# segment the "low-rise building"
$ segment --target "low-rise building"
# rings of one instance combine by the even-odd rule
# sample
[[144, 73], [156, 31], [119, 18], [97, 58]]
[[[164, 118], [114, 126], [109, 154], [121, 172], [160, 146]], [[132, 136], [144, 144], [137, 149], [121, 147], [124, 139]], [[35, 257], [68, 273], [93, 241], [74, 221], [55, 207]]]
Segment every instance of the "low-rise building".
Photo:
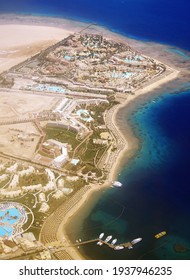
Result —
[[42, 189], [42, 184], [39, 184], [35, 185], [23, 186], [22, 189], [24, 192], [34, 191], [38, 191]]
[[30, 166], [26, 169], [18, 172], [19, 176], [22, 176], [20, 177], [25, 176], [26, 176], [30, 175], [35, 172], [35, 168], [32, 166]]
[[108, 145], [108, 140], [97, 139], [93, 139], [93, 143], [97, 145]]
[[73, 189], [71, 188], [63, 188], [62, 191], [65, 195], [68, 195], [72, 193], [73, 191]]
[[8, 173], [12, 173], [16, 171], [18, 167], [18, 163], [15, 163], [15, 164], [6, 169], [7, 174]]
[[80, 179], [79, 178], [78, 176], [77, 176], [68, 176], [67, 175], [66, 180], [71, 182], [75, 182]]
[[47, 203], [43, 202], [41, 205], [40, 210], [39, 208], [39, 212], [44, 213], [48, 211], [50, 207], [49, 206]]
[[100, 135], [101, 139], [107, 140], [111, 140], [112, 138], [109, 132], [102, 132]]
[[1, 195], [6, 198], [12, 198], [20, 196], [22, 193], [22, 191], [20, 190], [13, 190], [1, 189], [0, 191], [0, 195]]
[[24, 233], [22, 234], [23, 238], [24, 238], [30, 241], [31, 242], [36, 242], [36, 239], [33, 233], [31, 232], [26, 232], [28, 233]]
[[46, 201], [46, 197], [44, 193], [40, 193], [38, 196], [39, 202], [45, 202]]
[[58, 180], [58, 188], [63, 188], [64, 186], [64, 179], [62, 178]]
[[55, 167], [60, 168], [67, 162], [69, 158], [67, 149], [66, 147], [62, 147], [62, 154], [53, 160], [53, 162], [52, 162]]
[[30, 241], [26, 239], [23, 239], [21, 243], [20, 244], [21, 248], [26, 252], [36, 250], [37, 249], [37, 245], [33, 242]]
[[56, 186], [54, 182], [51, 181], [49, 182], [43, 187], [43, 191], [46, 192], [50, 191], [55, 189]]
[[4, 174], [0, 176], [0, 182], [2, 182], [6, 180], [9, 176], [6, 174]]
[[61, 190], [57, 190], [53, 195], [52, 197], [56, 199], [58, 199], [64, 196], [63, 192]]
[[9, 188], [14, 189], [16, 188], [19, 183], [19, 177], [16, 173], [13, 177], [13, 178], [9, 186]]
[[54, 171], [53, 173], [50, 169], [46, 168], [45, 171], [50, 181], [53, 182], [55, 179]]

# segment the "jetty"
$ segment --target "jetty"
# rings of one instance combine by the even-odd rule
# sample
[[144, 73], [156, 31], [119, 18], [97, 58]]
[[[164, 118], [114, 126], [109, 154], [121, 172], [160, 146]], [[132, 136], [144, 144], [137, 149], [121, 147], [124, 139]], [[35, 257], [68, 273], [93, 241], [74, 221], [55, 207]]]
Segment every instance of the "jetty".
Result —
[[58, 252], [61, 251], [66, 248], [71, 247], [78, 247], [82, 245], [86, 245], [88, 244], [100, 242], [106, 245], [112, 249], [115, 249], [115, 247], [122, 246], [128, 249], [134, 245], [130, 242], [128, 242], [120, 244], [114, 245], [101, 239], [97, 238], [98, 239], [94, 239], [85, 241], [77, 242], [72, 244], [66, 245], [62, 242], [54, 242], [49, 244], [45, 244], [47, 245], [45, 246], [50, 248], [52, 246], [51, 250], [54, 251]]

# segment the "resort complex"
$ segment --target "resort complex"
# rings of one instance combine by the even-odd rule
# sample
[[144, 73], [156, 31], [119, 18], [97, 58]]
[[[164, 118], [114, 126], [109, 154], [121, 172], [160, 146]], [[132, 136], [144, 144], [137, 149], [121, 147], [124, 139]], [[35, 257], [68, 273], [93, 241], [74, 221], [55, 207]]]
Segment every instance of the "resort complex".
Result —
[[153, 84], [157, 85], [173, 73], [173, 69], [158, 61], [146, 56], [124, 43], [118, 42], [98, 34], [91, 34], [81, 31], [72, 34], [4, 72], [0, 76], [0, 94], [1, 98], [0, 111], [0, 259], [74, 259], [73, 251], [79, 244], [68, 243], [62, 234], [64, 222], [78, 203], [84, 203], [86, 194], [98, 188], [107, 186], [111, 187], [115, 179], [111, 171], [117, 165], [119, 156], [127, 147], [127, 141], [116, 125], [115, 117], [118, 109], [127, 101], [131, 100], [148, 88]]

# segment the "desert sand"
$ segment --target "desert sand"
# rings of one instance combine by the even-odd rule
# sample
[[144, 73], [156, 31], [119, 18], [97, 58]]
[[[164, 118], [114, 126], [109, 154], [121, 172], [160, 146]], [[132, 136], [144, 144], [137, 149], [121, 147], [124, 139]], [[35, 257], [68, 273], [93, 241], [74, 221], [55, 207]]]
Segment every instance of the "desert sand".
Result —
[[0, 40], [0, 73], [9, 69], [13, 66], [23, 61], [32, 56], [51, 45], [63, 39], [71, 34], [71, 31], [64, 29], [52, 27], [43, 26], [21, 25], [17, 25], [7, 24], [5, 25], [0, 25], [0, 38], [4, 38]]

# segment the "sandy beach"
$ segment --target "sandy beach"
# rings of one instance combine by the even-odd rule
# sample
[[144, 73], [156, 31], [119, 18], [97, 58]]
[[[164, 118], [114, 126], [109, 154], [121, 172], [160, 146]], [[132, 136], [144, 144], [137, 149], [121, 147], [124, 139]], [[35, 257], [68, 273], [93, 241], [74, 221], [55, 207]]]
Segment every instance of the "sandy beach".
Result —
[[[20, 17], [20, 20], [12, 18], [11, 20], [6, 17], [0, 20], [0, 36], [5, 39], [0, 41], [0, 72], [6, 71], [11, 67], [21, 62], [51, 45], [63, 39], [74, 32], [79, 31], [89, 24], [79, 23], [72, 21], [55, 19], [48, 27], [48, 22], [44, 18], [35, 22], [29, 17], [28, 21], [26, 21]], [[71, 257], [73, 259], [84, 259], [84, 256], [81, 255], [75, 247], [71, 247], [69, 237], [65, 229], [70, 221], [71, 218], [75, 218], [80, 209], [85, 205], [91, 205], [97, 201], [102, 190], [110, 186], [111, 182], [115, 180], [117, 176], [125, 158], [125, 162], [138, 147], [136, 139], [130, 135], [126, 137], [126, 135], [124, 136], [118, 124], [117, 119], [118, 112], [123, 108], [125, 108], [138, 97], [147, 94], [151, 94], [152, 91], [177, 78], [180, 73], [180, 68], [175, 67], [170, 57], [165, 58], [160, 55], [161, 48], [159, 44], [157, 47], [157, 51], [153, 52], [153, 47], [148, 45], [149, 55], [154, 54], [153, 57], [158, 60], [162, 58], [161, 62], [168, 64], [168, 75], [164, 74], [157, 79], [152, 81], [144, 87], [137, 90], [134, 95], [129, 95], [124, 103], [116, 107], [112, 116], [112, 120], [114, 125], [124, 142], [124, 149], [120, 152], [118, 157], [110, 172], [106, 182], [102, 185], [92, 185], [83, 193], [75, 193], [75, 203], [73, 207], [63, 215], [63, 218], [56, 227], [57, 231], [56, 240], [61, 240], [65, 243], [66, 251]], [[141, 51], [146, 50], [146, 43], [139, 42], [114, 33], [101, 27], [91, 26], [88, 32], [99, 32], [108, 38], [117, 39], [130, 44], [141, 52]], [[54, 212], [47, 220], [47, 222], [53, 218]], [[59, 211], [64, 210], [65, 206], [61, 206]], [[41, 233], [40, 240], [43, 239]], [[42, 232], [43, 232], [46, 222], [45, 223]]]

